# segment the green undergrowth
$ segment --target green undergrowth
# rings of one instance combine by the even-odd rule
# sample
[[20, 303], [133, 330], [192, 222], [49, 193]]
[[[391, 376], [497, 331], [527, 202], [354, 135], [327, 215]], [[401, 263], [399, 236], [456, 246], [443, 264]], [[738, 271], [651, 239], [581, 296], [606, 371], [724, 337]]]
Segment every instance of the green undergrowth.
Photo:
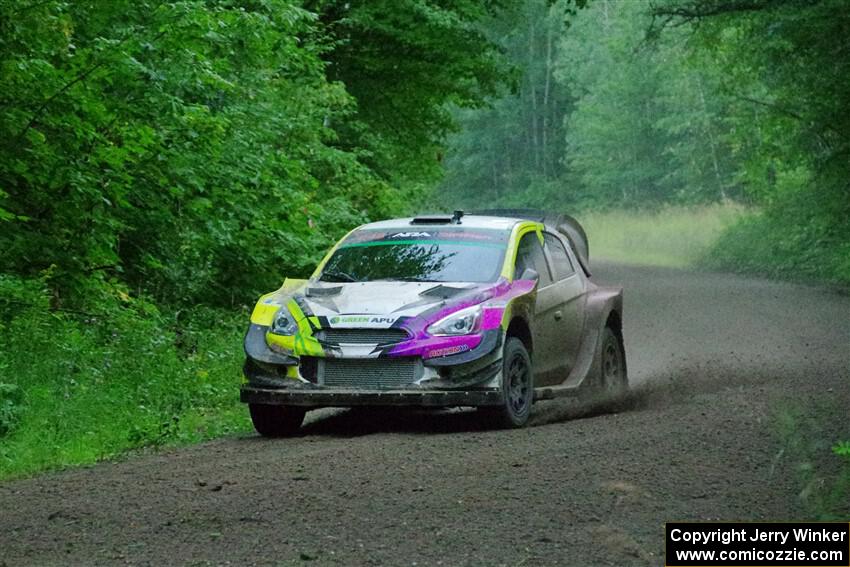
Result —
[[787, 280], [822, 282], [846, 287], [850, 286], [850, 221], [842, 210], [831, 210], [828, 206], [813, 207], [807, 194], [795, 195], [760, 212], [746, 215], [724, 232], [703, 260], [703, 265], [709, 268], [758, 275]]
[[0, 276], [0, 478], [26, 475], [44, 470], [91, 463], [116, 456], [133, 449], [194, 442], [249, 428], [246, 412], [238, 401], [242, 355], [241, 341], [246, 314], [200, 307], [167, 313], [142, 300], [104, 296], [99, 309], [88, 312], [63, 310], [50, 305], [50, 299], [36, 282]]
[[581, 215], [580, 219], [588, 234], [591, 258], [627, 263], [671, 267], [691, 267], [699, 261], [727, 229], [747, 213], [742, 206], [731, 204], [714, 204], [695, 207], [668, 207], [658, 210], [617, 210], [590, 212]]
[[798, 495], [801, 505], [810, 519], [826, 521], [846, 520], [850, 512], [850, 440], [850, 429], [841, 417], [847, 409], [829, 403], [816, 407], [803, 407], [798, 404], [790, 404], [774, 409], [772, 424], [780, 446], [775, 464], [790, 467], [798, 482]]

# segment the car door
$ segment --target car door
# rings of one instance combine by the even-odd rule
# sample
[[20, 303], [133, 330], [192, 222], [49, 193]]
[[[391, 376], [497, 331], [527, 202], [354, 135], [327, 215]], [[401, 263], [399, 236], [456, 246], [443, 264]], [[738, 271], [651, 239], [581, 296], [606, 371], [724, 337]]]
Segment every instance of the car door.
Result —
[[554, 364], [553, 371], [548, 374], [545, 382], [539, 381], [539, 385], [559, 384], [565, 380], [575, 364], [582, 339], [585, 315], [586, 280], [579, 274], [575, 263], [568, 252], [568, 242], [555, 233], [544, 232], [544, 252], [552, 273], [553, 281], [551, 285], [552, 322], [551, 331], [553, 336], [549, 339], [555, 344], [558, 357]]
[[531, 353], [535, 384], [544, 385], [557, 378], [560, 371], [559, 366], [562, 360], [559, 350], [563, 348], [559, 343], [560, 332], [557, 331], [561, 325], [557, 311], [561, 301], [559, 293], [553, 286], [554, 281], [537, 232], [529, 232], [522, 236], [518, 246], [514, 278], [519, 278], [527, 267], [534, 269], [539, 275], [532, 333], [533, 349]]

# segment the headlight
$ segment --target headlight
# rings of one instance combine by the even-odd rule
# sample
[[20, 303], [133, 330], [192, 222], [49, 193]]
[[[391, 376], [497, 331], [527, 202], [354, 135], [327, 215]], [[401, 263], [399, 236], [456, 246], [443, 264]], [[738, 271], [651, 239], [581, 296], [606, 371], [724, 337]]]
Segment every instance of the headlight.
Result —
[[282, 306], [277, 312], [274, 317], [271, 328], [271, 332], [275, 334], [288, 336], [295, 335], [297, 331], [297, 325], [293, 317], [286, 306]]
[[433, 336], [453, 336], [470, 334], [478, 329], [482, 311], [480, 304], [472, 307], [463, 309], [448, 316], [436, 322], [427, 328], [427, 332]]

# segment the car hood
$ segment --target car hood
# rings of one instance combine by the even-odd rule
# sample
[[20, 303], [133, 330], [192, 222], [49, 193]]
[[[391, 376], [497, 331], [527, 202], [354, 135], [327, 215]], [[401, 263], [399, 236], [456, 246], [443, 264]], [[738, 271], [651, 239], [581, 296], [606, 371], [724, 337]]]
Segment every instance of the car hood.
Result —
[[[411, 282], [385, 281], [381, 282], [344, 283], [337, 284], [309, 282], [293, 296], [305, 312], [313, 315], [331, 318], [349, 315], [370, 315], [378, 323], [390, 324], [401, 317], [414, 317], [429, 311], [462, 302], [467, 303], [477, 299], [479, 303], [493, 296], [487, 292], [498, 284]], [[361, 318], [352, 322], [367, 322]], [[386, 321], [379, 321], [383, 317]]]

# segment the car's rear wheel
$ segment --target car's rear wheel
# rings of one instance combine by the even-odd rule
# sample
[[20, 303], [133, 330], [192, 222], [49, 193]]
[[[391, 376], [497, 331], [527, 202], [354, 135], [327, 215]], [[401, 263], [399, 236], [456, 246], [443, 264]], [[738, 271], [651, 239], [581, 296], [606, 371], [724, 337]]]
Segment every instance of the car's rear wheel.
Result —
[[534, 397], [532, 367], [530, 357], [523, 343], [517, 338], [511, 337], [506, 340], [503, 352], [502, 386], [503, 394], [503, 403], [499, 406], [483, 408], [483, 412], [497, 427], [512, 428], [519, 428], [526, 424], [530, 415]]
[[600, 391], [605, 398], [616, 400], [622, 398], [628, 391], [628, 382], [623, 345], [620, 340], [610, 327], [605, 327], [603, 334], [599, 363], [600, 385]]
[[303, 407], [261, 404], [249, 404], [250, 415], [255, 429], [260, 435], [267, 437], [281, 437], [292, 436], [298, 432], [307, 411]]

